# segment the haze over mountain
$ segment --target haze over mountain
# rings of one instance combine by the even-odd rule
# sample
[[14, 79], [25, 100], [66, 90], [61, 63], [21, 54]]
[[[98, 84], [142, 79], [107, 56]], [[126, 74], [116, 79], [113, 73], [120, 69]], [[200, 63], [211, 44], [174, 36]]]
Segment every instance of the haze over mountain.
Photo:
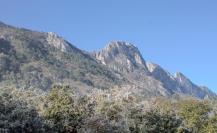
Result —
[[123, 90], [127, 88], [137, 95], [146, 97], [159, 96], [170, 96], [178, 94], [200, 98], [216, 98], [215, 94], [205, 87], [201, 87], [193, 83], [186, 77], [182, 73], [178, 73], [174, 76], [156, 64], [145, 61], [138, 49], [132, 44], [126, 42], [114, 41], [109, 43], [106, 48], [98, 52], [90, 53], [84, 51], [77, 48], [73, 45], [56, 34], [51, 32], [48, 33], [33, 31], [21, 28], [16, 28], [0, 22], [0, 84], [2, 89], [5, 86], [25, 89], [34, 88], [45, 90], [49, 90], [52, 85], [61, 84], [65, 84], [77, 88], [81, 91], [86, 91], [94, 89], [105, 89], [118, 88]]

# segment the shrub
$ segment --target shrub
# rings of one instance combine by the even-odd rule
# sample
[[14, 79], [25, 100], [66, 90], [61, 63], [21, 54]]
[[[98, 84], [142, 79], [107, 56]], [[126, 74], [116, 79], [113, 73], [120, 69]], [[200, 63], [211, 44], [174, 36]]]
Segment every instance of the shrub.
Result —
[[177, 119], [177, 118], [175, 114], [168, 114], [160, 112], [157, 110], [151, 110], [147, 112], [146, 112], [143, 117], [143, 125], [142, 132], [155, 133], [176, 133], [181, 125], [181, 120]]
[[47, 97], [47, 106], [45, 109], [45, 117], [52, 128], [59, 132], [64, 132], [75, 133], [81, 128], [83, 120], [88, 114], [88, 109], [85, 108], [90, 106], [86, 106], [86, 102], [85, 98], [79, 100], [74, 97], [72, 90], [73, 89], [68, 86], [54, 86], [51, 91]]
[[186, 100], [181, 102], [181, 106], [180, 108], [179, 115], [184, 122], [185, 126], [189, 128], [191, 132], [201, 132], [202, 129], [204, 124], [207, 123], [208, 117], [208, 115], [211, 110], [211, 108], [209, 104], [203, 101], [193, 100]]
[[43, 119], [40, 117], [39, 116], [36, 110], [32, 107], [28, 107], [26, 103], [19, 101], [15, 101], [12, 96], [6, 93], [2, 93], [0, 96], [0, 132], [5, 132], [5, 133], [9, 132], [11, 133], [16, 132], [14, 133], [23, 132], [23, 133], [28, 132], [42, 133], [47, 131], [48, 130], [49, 130], [47, 126], [44, 123]]

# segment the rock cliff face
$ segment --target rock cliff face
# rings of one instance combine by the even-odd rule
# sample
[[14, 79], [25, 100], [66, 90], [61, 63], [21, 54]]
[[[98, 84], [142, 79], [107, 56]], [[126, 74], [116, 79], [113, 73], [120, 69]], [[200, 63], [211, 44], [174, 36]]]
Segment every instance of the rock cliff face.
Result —
[[63, 52], [71, 52], [71, 48], [72, 49], [69, 43], [64, 40], [63, 38], [59, 37], [56, 33], [50, 32], [48, 32], [47, 35], [47, 39], [46, 39], [48, 44], [52, 45], [58, 49], [59, 49]]
[[[130, 81], [137, 86], [137, 87], [150, 92], [158, 90], [159, 94], [163, 95], [167, 95], [180, 94], [188, 95], [200, 98], [211, 97], [215, 97], [215, 94], [210, 91], [201, 87], [198, 86], [193, 83], [186, 77], [181, 73], [177, 72], [174, 76], [165, 70], [160, 66], [156, 64], [150, 62], [146, 62], [141, 55], [141, 54], [137, 48], [131, 44], [126, 42], [122, 42], [116, 41], [118, 42], [110, 42], [106, 48], [97, 53], [94, 53], [95, 58], [105, 65], [112, 69], [121, 73]], [[154, 88], [159, 88], [155, 90]]]
[[117, 71], [127, 73], [133, 72], [138, 70], [139, 68], [140, 72], [148, 73], [148, 69], [147, 69], [145, 61], [141, 55], [137, 47], [129, 43], [117, 41], [118, 42], [110, 42], [105, 49], [95, 54], [96, 59], [100, 60], [102, 64], [106, 65], [111, 68]]
[[208, 91], [205, 89], [203, 88], [205, 87], [201, 87], [193, 83], [183, 74], [179, 72], [178, 71], [175, 75], [175, 78], [177, 82], [178, 86], [181, 91], [181, 93], [188, 94], [190, 94], [198, 97], [203, 98], [211, 96], [215, 96], [215, 94], [210, 91]]
[[174, 76], [158, 65], [153, 63], [146, 62], [143, 58], [137, 47], [136, 47], [130, 43], [117, 41], [109, 43], [106, 48], [98, 52], [90, 54], [77, 48], [56, 34], [51, 32], [47, 33], [33, 31], [21, 28], [16, 28], [0, 22], [0, 88], [9, 87], [22, 88], [24, 89], [35, 88], [43, 90], [48, 90], [52, 85], [61, 84], [72, 86], [86, 92], [97, 89], [107, 89], [116, 88], [122, 90], [126, 90], [129, 92], [142, 97], [165, 96], [171, 96], [175, 94], [186, 95], [202, 98], [216, 97], [216, 95], [207, 88], [198, 86], [191, 82], [187, 77], [180, 73], [178, 73]]
[[175, 78], [170, 73], [165, 70], [160, 66], [156, 64], [149, 62], [148, 61], [147, 65], [150, 72], [152, 76], [153, 77], [157, 80], [161, 82], [162, 82], [164, 87], [167, 88], [168, 91], [172, 92], [176, 91], [174, 92], [180, 92], [180, 90], [177, 83]]
[[196, 85], [185, 76], [182, 73], [178, 72], [173, 76], [173, 75], [166, 71], [158, 65], [157, 65], [153, 63], [148, 63], [148, 67], [150, 72], [151, 72], [153, 77], [158, 80], [162, 82], [164, 87], [171, 91], [175, 92], [176, 93], [185, 94], [194, 96], [198, 97], [203, 98], [211, 96], [211, 97], [215, 96], [215, 94], [209, 91], [206, 91], [207, 89], [204, 90], [203, 87], [198, 86]]
[[137, 93], [142, 95], [153, 96], [168, 96], [172, 94], [166, 90], [162, 85], [162, 83], [152, 77], [151, 76], [145, 61], [142, 56], [137, 47], [130, 43], [118, 41], [113, 41], [108, 44], [105, 49], [102, 50], [98, 52], [93, 53], [94, 57], [100, 62], [109, 68], [118, 73], [120, 73], [126, 78], [130, 85], [132, 85], [135, 90], [137, 90]]

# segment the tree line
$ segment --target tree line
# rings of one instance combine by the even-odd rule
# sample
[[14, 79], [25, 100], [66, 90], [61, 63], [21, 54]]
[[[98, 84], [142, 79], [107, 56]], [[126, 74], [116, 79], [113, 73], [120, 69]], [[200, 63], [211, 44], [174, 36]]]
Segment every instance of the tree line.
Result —
[[28, 97], [32, 97], [31, 93], [21, 93], [17, 96], [18, 93], [5, 92], [3, 90], [0, 94], [0, 132], [7, 133], [76, 133], [217, 133], [217, 110], [215, 101], [207, 100], [200, 100], [192, 98], [187, 98], [182, 99], [176, 98], [165, 98], [161, 97], [149, 99], [142, 99], [134, 95], [112, 99], [108, 97], [107, 93], [103, 92], [96, 92], [89, 94], [81, 95], [76, 92], [70, 86], [55, 86], [45, 95], [43, 95], [32, 100], [28, 100]]

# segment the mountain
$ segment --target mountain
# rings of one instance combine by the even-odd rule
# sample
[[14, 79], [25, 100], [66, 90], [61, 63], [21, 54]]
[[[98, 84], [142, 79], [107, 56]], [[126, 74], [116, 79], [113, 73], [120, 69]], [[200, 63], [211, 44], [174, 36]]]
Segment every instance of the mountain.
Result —
[[93, 53], [92, 55], [103, 64], [116, 72], [120, 73], [129, 81], [130, 87], [136, 89], [136, 93], [141, 95], [150, 96], [168, 96], [172, 94], [166, 89], [162, 86], [162, 83], [152, 77], [151, 76], [147, 66], [146, 67], [146, 62], [143, 58], [137, 47], [129, 43], [117, 41], [117, 42], [113, 41], [108, 44], [105, 49], [102, 50], [98, 52]]
[[[216, 95], [208, 89], [203, 87], [198, 86], [193, 83], [186, 77], [181, 73], [179, 72], [174, 76], [165, 70], [160, 66], [156, 64], [150, 62], [146, 62], [141, 55], [141, 54], [137, 48], [131, 44], [126, 42], [122, 42], [116, 41], [118, 42], [110, 42], [106, 48], [100, 51], [93, 54], [97, 60], [98, 60], [103, 64], [114, 70], [119, 72], [123, 74], [130, 81], [134, 84], [138, 86], [137, 87], [147, 91], [154, 92], [159, 91], [160, 95], [166, 96], [168, 95], [181, 94], [188, 95], [200, 98], [212, 97], [216, 97]], [[156, 88], [158, 89], [153, 89]]]
[[56, 34], [51, 32], [46, 33], [34, 31], [22, 28], [17, 28], [0, 22], [0, 88], [9, 87], [27, 90], [33, 88], [39, 89], [45, 91], [50, 89], [54, 85], [68, 85], [73, 87], [80, 91], [85, 92], [96, 90], [111, 90], [115, 88], [120, 91], [120, 95], [125, 95], [129, 91], [135, 95], [143, 97], [164, 96], [182, 95], [193, 96], [199, 98], [212, 98], [217, 96], [206, 87], [201, 87], [194, 84], [186, 77], [182, 74], [178, 73], [174, 76], [156, 64], [145, 61], [137, 47], [130, 43], [118, 41], [114, 41], [109, 43], [106, 48], [98, 52], [89, 53], [75, 47], [75, 46]]
[[148, 73], [148, 69], [146, 66], [145, 61], [141, 55], [139, 51], [136, 47], [129, 43], [123, 42], [110, 42], [107, 47], [103, 50], [95, 54], [95, 57], [102, 62], [102, 64], [109, 66], [109, 67], [114, 69], [114, 70], [123, 72], [124, 73], [129, 73], [138, 70], [141, 72]]
[[163, 86], [169, 90], [175, 91], [177, 93], [186, 94], [194, 96], [201, 98], [210, 97], [215, 97], [215, 95], [213, 92], [209, 91], [206, 91], [210, 89], [205, 89], [202, 87], [196, 85], [189, 79], [183, 74], [179, 72], [177, 72], [174, 76], [168, 72], [158, 65], [153, 63], [148, 63], [148, 65], [147, 65], [154, 78], [160, 81], [165, 85]]
[[103, 89], [108, 88], [114, 85], [117, 85], [123, 82], [119, 75], [109, 70], [104, 66], [100, 64], [93, 58], [89, 55], [80, 50], [54, 33], [48, 32], [50, 33], [38, 32], [29, 30], [21, 28], [17, 28], [0, 23], [0, 83], [1, 87], [8, 86], [27, 89], [28, 88], [38, 88], [44, 90], [49, 89], [52, 85], [57, 84], [64, 84], [71, 85], [78, 88], [82, 89], [91, 88], [98, 88]]
[[195, 84], [190, 81], [190, 79], [189, 79], [181, 73], [179, 72], [175, 74], [175, 78], [177, 82], [182, 93], [187, 94], [189, 94], [194, 95], [198, 97], [203, 98], [211, 96], [213, 97], [216, 95], [213, 92], [209, 91], [207, 90], [209, 89], [204, 89], [208, 87], [202, 87]]

